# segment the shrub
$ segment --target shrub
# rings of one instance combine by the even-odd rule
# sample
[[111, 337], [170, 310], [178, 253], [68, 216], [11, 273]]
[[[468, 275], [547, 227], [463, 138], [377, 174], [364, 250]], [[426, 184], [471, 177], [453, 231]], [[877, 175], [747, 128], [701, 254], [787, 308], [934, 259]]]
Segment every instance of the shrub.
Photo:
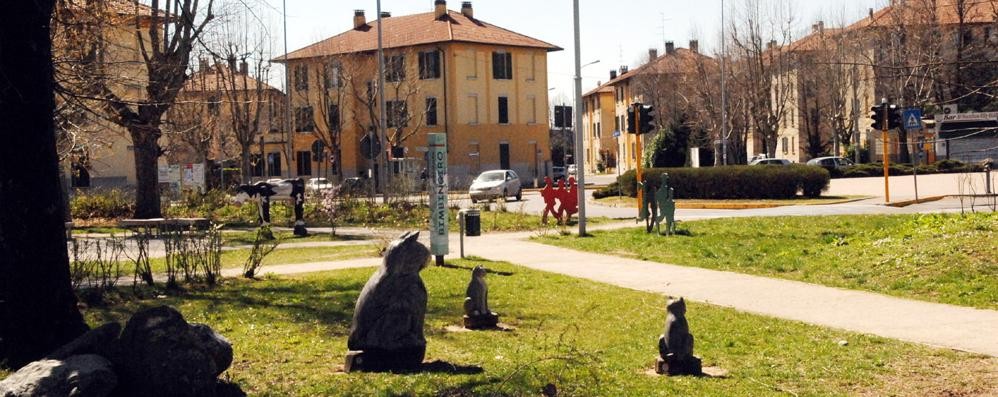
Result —
[[[968, 164], [955, 160], [943, 160], [933, 164], [924, 164], [916, 166], [918, 174], [956, 173], [971, 172], [978, 172], [982, 171], [982, 167], [972, 164]], [[883, 162], [871, 163], [859, 164], [841, 169], [832, 173], [832, 178], [848, 178], [871, 177], [883, 176]], [[912, 164], [902, 163], [891, 163], [888, 167], [888, 174], [891, 176], [902, 176], [911, 175], [915, 172]]]
[[70, 201], [70, 208], [73, 219], [93, 219], [97, 218], [108, 219], [117, 219], [129, 217], [134, 213], [134, 200], [120, 189], [112, 189], [110, 190], [95, 190], [89, 191], [77, 190]]
[[[669, 173], [669, 186], [674, 188], [676, 199], [782, 199], [795, 198], [799, 191], [810, 197], [816, 197], [827, 188], [830, 176], [824, 168], [802, 165], [794, 165], [786, 167], [768, 166], [738, 166], [703, 168], [666, 168], [645, 170], [644, 174], [658, 178], [663, 173]], [[631, 170], [619, 177], [618, 182], [623, 194], [636, 198], [635, 172]], [[616, 187], [598, 193], [616, 194]]]

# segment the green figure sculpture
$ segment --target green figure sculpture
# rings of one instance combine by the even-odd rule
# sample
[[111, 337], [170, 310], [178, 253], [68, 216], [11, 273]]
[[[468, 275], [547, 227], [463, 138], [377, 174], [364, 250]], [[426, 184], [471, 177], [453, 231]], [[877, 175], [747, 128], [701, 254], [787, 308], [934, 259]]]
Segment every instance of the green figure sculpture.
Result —
[[[654, 223], [659, 229], [659, 234], [670, 235], [675, 234], [675, 212], [676, 208], [674, 198], [674, 189], [668, 186], [668, 174], [662, 174], [661, 186], [656, 191], [654, 200], [657, 202], [657, 207], [659, 213]], [[661, 234], [660, 227], [662, 220], [666, 220], [666, 232]]]
[[643, 181], [639, 182], [639, 188], [643, 189], [643, 193], [641, 207], [639, 213], [638, 221], [645, 221], [646, 228], [646, 232], [650, 233], [657, 228], [659, 220], [659, 204], [656, 198], [658, 187], [658, 183], [650, 175], [644, 175]]

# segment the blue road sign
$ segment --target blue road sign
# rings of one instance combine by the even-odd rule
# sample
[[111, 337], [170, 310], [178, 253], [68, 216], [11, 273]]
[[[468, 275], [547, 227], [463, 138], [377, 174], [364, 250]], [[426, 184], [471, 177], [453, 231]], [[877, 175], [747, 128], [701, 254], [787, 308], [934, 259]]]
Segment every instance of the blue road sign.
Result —
[[613, 137], [615, 138], [619, 138], [621, 134], [622, 133], [618, 130], [614, 130], [616, 131], [613, 131]]
[[914, 130], [922, 130], [922, 110], [918, 108], [912, 108], [904, 111], [902, 115], [904, 128], [909, 131]]

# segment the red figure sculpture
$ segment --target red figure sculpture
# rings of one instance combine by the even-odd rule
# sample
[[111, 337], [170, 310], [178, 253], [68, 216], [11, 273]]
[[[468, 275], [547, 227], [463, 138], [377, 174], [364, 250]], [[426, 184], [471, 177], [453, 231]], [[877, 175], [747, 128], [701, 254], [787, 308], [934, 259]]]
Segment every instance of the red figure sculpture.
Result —
[[566, 223], [570, 220], [572, 216], [578, 212], [578, 187], [574, 177], [569, 177], [569, 186], [567, 190], [562, 190], [562, 194], [560, 197], [561, 205], [559, 209], [559, 213], [564, 219]]
[[557, 197], [557, 192], [552, 185], [552, 181], [550, 177], [545, 177], [545, 186], [541, 191], [541, 195], [544, 201], [545, 205], [542, 221], [545, 225], [547, 223], [548, 215], [549, 213], [555, 217], [560, 224], [561, 220], [561, 214], [555, 210], [555, 201]]

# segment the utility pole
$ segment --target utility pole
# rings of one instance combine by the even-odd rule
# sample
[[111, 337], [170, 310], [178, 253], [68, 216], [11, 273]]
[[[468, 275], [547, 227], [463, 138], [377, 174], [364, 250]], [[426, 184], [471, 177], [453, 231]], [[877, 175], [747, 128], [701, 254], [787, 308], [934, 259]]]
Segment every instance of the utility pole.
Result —
[[575, 154], [574, 158], [576, 167], [578, 188], [578, 206], [579, 211], [578, 215], [579, 219], [578, 224], [580, 237], [586, 236], [586, 206], [585, 183], [585, 166], [579, 167], [579, 158], [584, 155], [584, 148], [582, 122], [582, 98], [581, 57], [579, 4], [579, 0], [573, 0], [574, 20], [575, 69], [575, 107], [574, 111], [575, 121]]
[[[391, 151], [390, 144], [386, 146], [386, 105], [384, 96], [385, 82], [385, 70], [382, 28], [381, 0], [377, 0], [377, 7], [378, 63], [378, 71], [379, 121], [377, 131], [381, 149], [381, 153], [377, 153], [376, 159], [385, 154], [385, 150]], [[383, 172], [381, 172], [377, 180], [382, 190], [383, 196], [387, 198], [387, 191], [389, 174], [391, 170], [387, 163], [389, 158], [385, 155], [385, 159], [381, 163]]]
[[722, 27], [721, 32], [721, 74], [720, 78], [721, 90], [721, 106], [722, 110], [721, 115], [722, 120], [719, 135], [721, 140], [722, 152], [722, 165], [727, 165], [727, 109], [726, 78], [726, 37], [725, 14], [725, 1], [721, 0], [721, 23]]
[[[293, 139], [291, 121], [291, 96], [292, 94], [290, 62], [288, 58], [287, 20], [286, 4], [286, 0], [282, 0], [282, 4], [284, 39], [285, 83], [286, 90], [285, 103], [284, 132], [286, 140], [285, 144], [286, 150], [287, 176], [290, 180], [291, 174], [291, 157], [293, 153]], [[261, 156], [265, 155], [261, 151]], [[280, 161], [276, 162], [279, 166]]]

